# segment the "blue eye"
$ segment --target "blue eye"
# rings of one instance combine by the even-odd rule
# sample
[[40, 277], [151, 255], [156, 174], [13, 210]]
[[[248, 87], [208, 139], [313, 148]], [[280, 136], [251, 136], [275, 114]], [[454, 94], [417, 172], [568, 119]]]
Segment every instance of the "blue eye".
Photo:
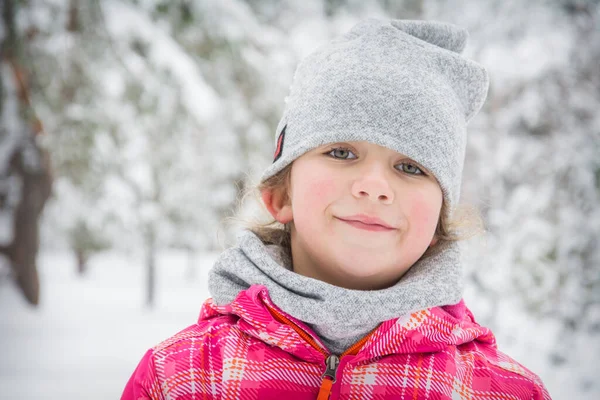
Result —
[[[356, 159], [357, 157], [349, 148], [341, 147], [335, 147], [323, 154], [325, 154], [334, 158], [343, 160]], [[418, 176], [418, 175], [427, 176], [427, 174], [420, 168], [413, 164], [409, 162], [404, 162], [397, 164], [396, 168], [400, 171], [408, 174]]]
[[401, 163], [397, 165], [399, 165], [402, 172], [403, 172], [414, 175], [426, 175], [420, 168], [412, 164], [408, 163]]
[[[334, 148], [326, 154], [330, 155], [335, 158], [342, 159], [353, 159], [357, 158], [352, 151], [346, 148], [338, 147], [339, 148]], [[354, 156], [352, 157], [348, 156], [350, 155]]]

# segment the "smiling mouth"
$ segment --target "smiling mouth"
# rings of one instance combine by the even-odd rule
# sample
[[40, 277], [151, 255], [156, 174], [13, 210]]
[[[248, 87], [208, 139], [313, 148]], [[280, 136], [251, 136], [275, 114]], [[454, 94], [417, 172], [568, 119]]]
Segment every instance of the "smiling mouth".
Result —
[[336, 218], [343, 222], [354, 227], [362, 230], [378, 232], [390, 232], [395, 230], [395, 229], [382, 226], [383, 225], [370, 224], [366, 224], [358, 221], [346, 220], [340, 218]]

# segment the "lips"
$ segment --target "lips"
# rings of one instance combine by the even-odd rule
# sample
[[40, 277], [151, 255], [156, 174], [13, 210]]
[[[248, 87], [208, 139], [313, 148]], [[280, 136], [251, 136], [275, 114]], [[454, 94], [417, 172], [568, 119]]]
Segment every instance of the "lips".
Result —
[[396, 229], [386, 223], [382, 220], [376, 217], [361, 214], [345, 217], [337, 217], [342, 221], [357, 228], [372, 231], [391, 231]]

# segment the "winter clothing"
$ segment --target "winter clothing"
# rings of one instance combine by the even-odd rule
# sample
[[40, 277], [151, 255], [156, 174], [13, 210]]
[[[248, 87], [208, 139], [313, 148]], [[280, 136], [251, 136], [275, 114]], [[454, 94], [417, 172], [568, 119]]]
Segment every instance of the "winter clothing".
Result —
[[[210, 299], [204, 305], [198, 322], [147, 352], [129, 381], [120, 400], [165, 399], [263, 399], [361, 399], [473, 399], [551, 399], [538, 377], [518, 363], [497, 350], [494, 337], [488, 329], [478, 325], [463, 302], [453, 306], [435, 307], [415, 312], [382, 323], [363, 343], [338, 359], [331, 357], [314, 332], [300, 321], [282, 311], [270, 300], [266, 286], [254, 285], [240, 293], [232, 303], [218, 306]], [[328, 377], [323, 377], [327, 370], [326, 360], [331, 366]]]
[[283, 116], [276, 131], [276, 146], [275, 161], [261, 176], [262, 181], [274, 175], [307, 151], [328, 143], [365, 140], [399, 152], [413, 159], [431, 171], [440, 184], [450, 215], [459, 198], [466, 141], [466, 124], [481, 108], [487, 95], [489, 79], [486, 70], [480, 65], [461, 56], [469, 33], [463, 28], [442, 22], [401, 20], [385, 21], [370, 19], [358, 24], [346, 34], [319, 48], [303, 60], [297, 68]]
[[238, 238], [238, 247], [231, 248], [222, 253], [209, 274], [209, 290], [216, 305], [224, 305], [232, 302], [240, 292], [255, 284], [266, 285], [271, 298], [284, 312], [305, 323], [322, 339], [328, 349], [338, 355], [386, 320], [430, 307], [458, 303], [462, 297], [463, 278], [461, 273], [460, 256], [457, 243], [448, 243], [444, 250], [429, 258], [423, 259], [414, 264], [397, 284], [387, 289], [370, 291], [345, 289], [292, 272], [290, 259], [285, 261], [275, 245], [265, 246], [255, 234], [249, 231], [243, 231]]
[[[435, 283], [434, 261], [422, 264], [392, 288], [378, 291], [355, 291], [336, 287], [295, 274], [279, 263], [288, 263], [270, 246], [266, 246], [250, 231], [239, 236], [239, 245], [223, 252], [210, 275], [210, 293], [223, 302], [219, 305], [213, 298], [205, 302], [198, 322], [147, 352], [127, 384], [121, 400], [158, 399], [344, 399], [497, 399], [551, 399], [538, 376], [497, 350], [494, 337], [488, 329], [478, 325], [464, 303], [414, 310], [428, 302], [443, 302], [443, 297], [436, 297], [435, 290], [445, 290], [442, 282]], [[334, 343], [345, 342], [339, 331], [327, 329], [318, 319], [341, 325], [354, 332], [360, 331], [357, 321], [376, 328], [345, 351], [334, 356], [315, 330], [282, 308], [289, 309], [307, 319], [327, 336], [332, 334]], [[428, 275], [434, 282], [433, 286], [424, 284], [419, 279]], [[303, 306], [310, 312], [303, 313]]]

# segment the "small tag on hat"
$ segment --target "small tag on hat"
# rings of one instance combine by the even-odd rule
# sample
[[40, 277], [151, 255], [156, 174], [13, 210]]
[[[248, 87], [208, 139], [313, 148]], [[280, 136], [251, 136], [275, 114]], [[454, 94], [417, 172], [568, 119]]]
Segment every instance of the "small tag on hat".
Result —
[[285, 134], [287, 125], [285, 125], [278, 137], [276, 149], [274, 154], [274, 158], [273, 162], [276, 162], [281, 156], [283, 149]]

